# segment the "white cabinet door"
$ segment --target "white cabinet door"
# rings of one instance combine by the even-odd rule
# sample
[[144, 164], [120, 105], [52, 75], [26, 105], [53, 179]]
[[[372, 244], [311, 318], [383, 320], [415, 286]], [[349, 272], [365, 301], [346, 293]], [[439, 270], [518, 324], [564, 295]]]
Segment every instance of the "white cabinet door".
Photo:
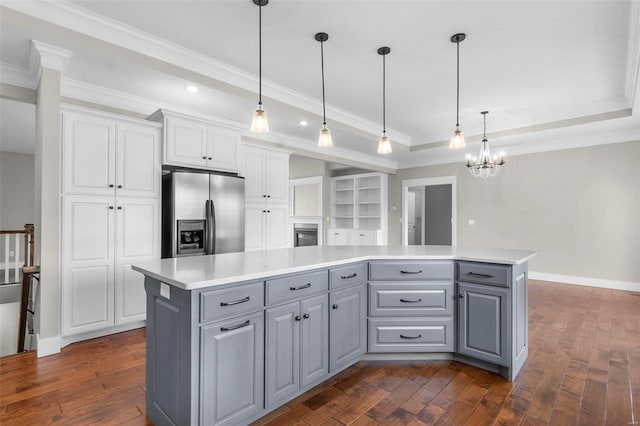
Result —
[[165, 122], [166, 129], [165, 134], [166, 139], [165, 143], [164, 160], [165, 164], [180, 165], [204, 168], [206, 166], [207, 160], [206, 150], [207, 130], [206, 124], [200, 122], [184, 119], [177, 117], [168, 117]]
[[266, 162], [265, 160], [266, 152], [262, 150], [250, 148], [245, 148], [244, 153], [245, 196], [245, 202], [264, 202], [266, 198], [266, 193], [265, 174]]
[[354, 230], [350, 232], [350, 245], [376, 245], [376, 231], [366, 230]]
[[245, 206], [245, 251], [260, 250], [264, 248], [265, 244], [265, 230], [266, 214], [264, 204], [261, 203], [257, 204], [253, 204], [247, 203]]
[[120, 263], [133, 263], [148, 258], [158, 258], [160, 224], [159, 222], [160, 212], [159, 200], [151, 199], [132, 199], [118, 198], [116, 204], [116, 260]]
[[63, 121], [63, 189], [65, 193], [74, 194], [113, 195], [115, 191], [115, 122], [106, 118], [75, 112], [63, 112]]
[[342, 229], [329, 229], [327, 237], [327, 245], [347, 245], [351, 244], [350, 241], [350, 231]]
[[268, 202], [289, 203], [289, 195], [288, 191], [289, 187], [289, 161], [288, 154], [285, 154], [273, 152], [268, 152], [266, 155], [266, 170], [265, 168], [266, 193]]
[[66, 336], [108, 327], [114, 325], [114, 214], [112, 198], [88, 197], [67, 197], [64, 202], [64, 220], [63, 241], [64, 259], [62, 279], [62, 335]]
[[266, 224], [267, 245], [265, 248], [269, 249], [290, 247], [291, 236], [289, 230], [289, 224], [288, 205], [267, 205]]
[[207, 168], [215, 170], [219, 170], [237, 172], [239, 163], [239, 155], [240, 137], [239, 133], [217, 128], [213, 126], [208, 126], [207, 147]]
[[[146, 319], [146, 293], [144, 287], [144, 275], [131, 269], [131, 264], [118, 264], [116, 268], [115, 285], [115, 323], [118, 325], [134, 321], [141, 321]], [[153, 260], [152, 257], [147, 260]]]
[[121, 196], [151, 197], [158, 198], [161, 190], [160, 143], [160, 129], [135, 123], [122, 122], [117, 124], [116, 163], [116, 195]]

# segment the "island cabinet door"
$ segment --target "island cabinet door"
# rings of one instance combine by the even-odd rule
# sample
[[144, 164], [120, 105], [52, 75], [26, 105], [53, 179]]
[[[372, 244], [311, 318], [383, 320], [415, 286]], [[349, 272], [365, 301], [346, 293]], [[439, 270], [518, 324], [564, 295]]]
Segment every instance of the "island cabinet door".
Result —
[[303, 388], [324, 377], [328, 374], [329, 361], [328, 356], [329, 340], [328, 342], [329, 335], [328, 330], [329, 326], [328, 313], [328, 295], [323, 295], [301, 300], [302, 321], [300, 357], [301, 357], [301, 384]]
[[264, 363], [264, 320], [262, 311], [202, 327], [201, 332], [201, 421], [200, 425], [234, 425], [246, 423], [246, 419], [250, 418], [263, 409]]
[[288, 304], [272, 308], [266, 310], [266, 399], [267, 407], [272, 407], [286, 400], [299, 389], [300, 377], [299, 353], [300, 341], [300, 323], [302, 318], [300, 314], [300, 303], [296, 301]]
[[509, 310], [509, 289], [493, 286], [458, 282], [459, 315], [458, 322], [458, 352], [469, 356], [505, 366], [509, 366], [509, 321], [508, 316]]
[[332, 293], [330, 303], [330, 372], [334, 371], [356, 359], [366, 352], [366, 340], [367, 336], [366, 323], [366, 295], [364, 282], [363, 284]]

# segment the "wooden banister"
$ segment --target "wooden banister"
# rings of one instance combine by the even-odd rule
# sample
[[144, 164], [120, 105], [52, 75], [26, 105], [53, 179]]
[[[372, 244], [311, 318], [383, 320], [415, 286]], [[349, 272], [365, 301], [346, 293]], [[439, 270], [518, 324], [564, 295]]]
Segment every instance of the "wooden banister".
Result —
[[34, 263], [34, 236], [35, 232], [33, 224], [25, 224], [24, 227], [25, 241], [24, 248], [25, 254], [24, 256], [25, 266], [32, 266]]

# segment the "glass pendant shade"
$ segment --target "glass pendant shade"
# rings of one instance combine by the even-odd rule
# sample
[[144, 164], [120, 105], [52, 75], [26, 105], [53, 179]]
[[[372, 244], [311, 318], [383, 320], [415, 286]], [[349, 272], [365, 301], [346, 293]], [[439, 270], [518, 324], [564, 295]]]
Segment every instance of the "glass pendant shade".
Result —
[[332, 147], [333, 145], [332, 139], [330, 131], [327, 127], [325, 123], [320, 131], [319, 135], [318, 144], [319, 147], [324, 148]]
[[255, 111], [254, 110], [250, 131], [256, 133], [264, 133], [269, 132], [269, 126], [267, 117], [267, 113], [264, 109], [261, 103], [259, 103]]
[[390, 140], [388, 136], [384, 135], [379, 138], [379, 141], [377, 153], [380, 154], [388, 154], [392, 153], [392, 149]]
[[452, 149], [460, 149], [465, 148], [466, 144], [465, 143], [464, 134], [462, 130], [458, 129], [456, 129], [453, 134], [450, 140], [449, 148]]

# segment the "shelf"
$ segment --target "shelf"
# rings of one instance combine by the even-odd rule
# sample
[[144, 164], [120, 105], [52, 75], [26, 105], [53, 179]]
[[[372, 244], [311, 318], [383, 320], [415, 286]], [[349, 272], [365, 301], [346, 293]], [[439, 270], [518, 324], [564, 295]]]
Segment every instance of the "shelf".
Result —
[[353, 216], [333, 216], [333, 218], [338, 219], [352, 219], [355, 217]]
[[358, 204], [382, 204], [378, 201], [373, 201], [375, 202], [358, 202]]
[[333, 204], [338, 205], [353, 205], [353, 202], [336, 202]]
[[335, 189], [335, 192], [351, 192], [355, 190], [352, 188], [348, 189]]
[[370, 186], [368, 187], [359, 187], [356, 189], [361, 190], [372, 190], [376, 189], [379, 190], [380, 188], [380, 186]]
[[380, 219], [380, 216], [356, 216], [360, 219]]

